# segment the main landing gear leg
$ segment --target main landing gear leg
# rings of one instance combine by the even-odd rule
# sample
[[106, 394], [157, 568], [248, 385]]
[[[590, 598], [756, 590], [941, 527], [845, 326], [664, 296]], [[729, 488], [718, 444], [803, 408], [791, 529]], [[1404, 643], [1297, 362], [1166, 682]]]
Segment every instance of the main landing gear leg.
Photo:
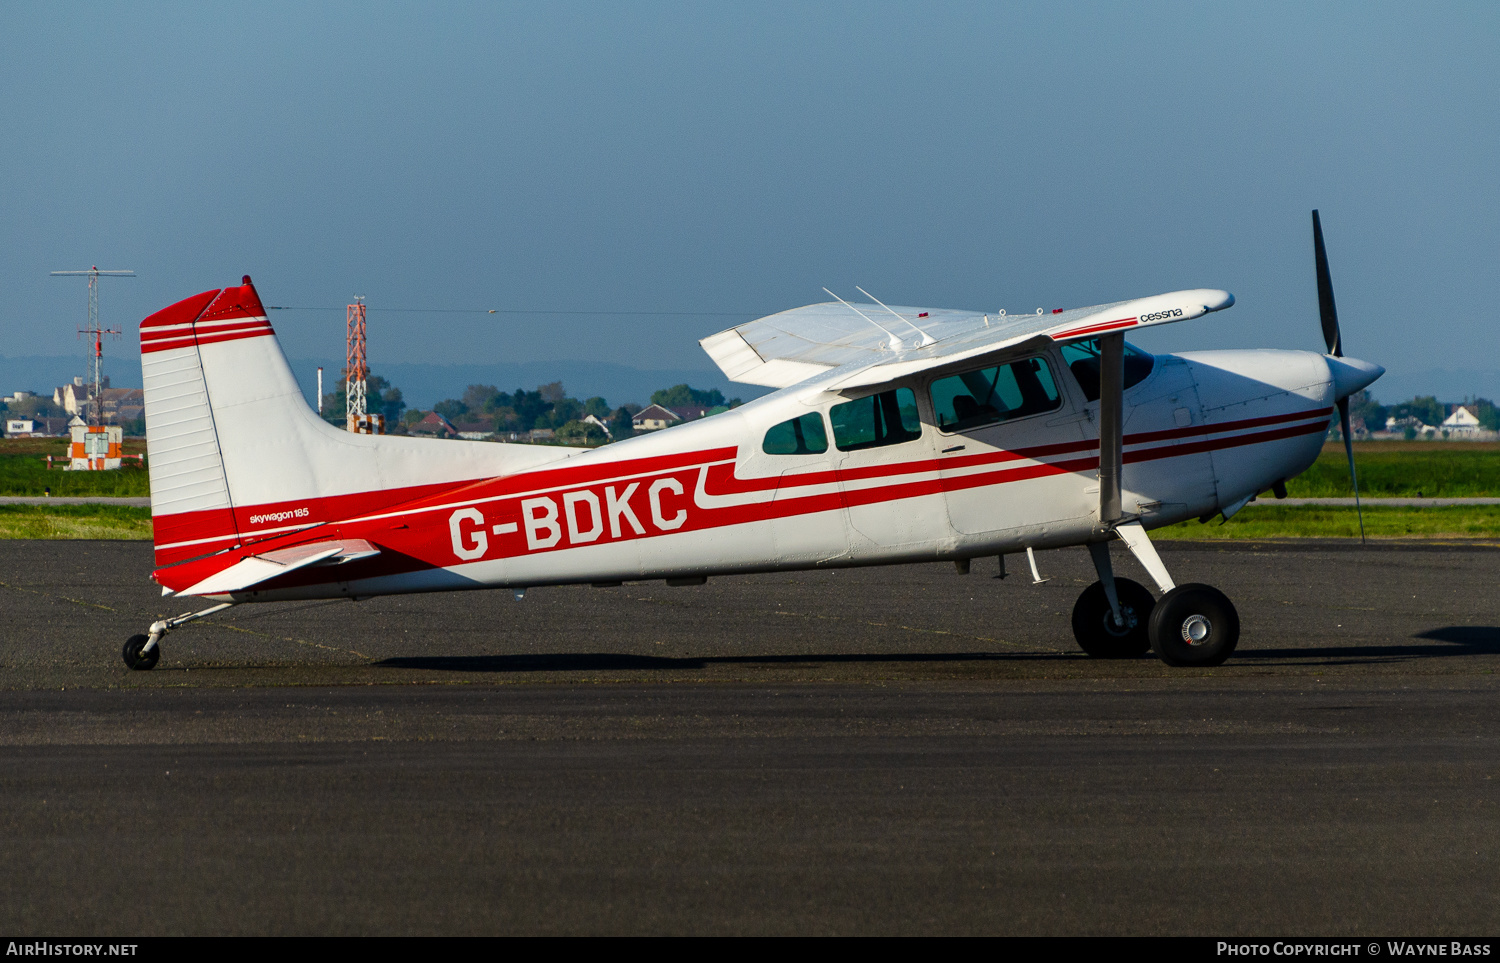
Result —
[[[1237, 644], [1240, 622], [1232, 604], [1220, 591], [1201, 584], [1175, 585], [1137, 518], [1124, 514], [1122, 500], [1123, 438], [1123, 333], [1108, 333], [1100, 336], [1099, 479], [1099, 520], [1102, 530], [1120, 536], [1165, 595], [1154, 604], [1148, 591], [1130, 580], [1113, 578], [1106, 543], [1089, 546], [1101, 579], [1081, 595], [1073, 613], [1074, 632], [1081, 646], [1093, 656], [1116, 657], [1143, 654], [1148, 643], [1165, 663], [1176, 666], [1214, 666], [1226, 660]], [[1145, 641], [1131, 633], [1131, 614], [1137, 619], [1135, 630], [1145, 627]]]
[[1228, 659], [1237, 644], [1240, 629], [1238, 615], [1231, 601], [1219, 590], [1204, 584], [1175, 585], [1139, 521], [1119, 524], [1115, 530], [1164, 593], [1151, 611], [1148, 628], [1151, 645], [1161, 660], [1172, 666], [1216, 666]]
[[155, 622], [150, 626], [148, 635], [134, 635], [126, 642], [123, 651], [123, 658], [127, 666], [133, 670], [151, 670], [157, 663], [161, 653], [160, 639], [169, 631], [184, 624], [230, 608], [237, 603], [225, 602], [195, 613], [189, 613], [172, 618]]
[[1155, 601], [1150, 592], [1138, 583], [1114, 576], [1107, 541], [1088, 545], [1099, 579], [1079, 596], [1072, 615], [1072, 627], [1079, 645], [1086, 653], [1097, 658], [1135, 658], [1149, 651], [1148, 621]]

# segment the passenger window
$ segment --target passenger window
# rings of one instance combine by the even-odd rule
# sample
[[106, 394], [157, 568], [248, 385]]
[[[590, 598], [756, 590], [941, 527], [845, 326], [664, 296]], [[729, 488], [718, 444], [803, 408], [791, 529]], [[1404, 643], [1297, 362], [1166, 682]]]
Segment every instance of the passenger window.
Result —
[[[1062, 345], [1063, 358], [1082, 389], [1088, 401], [1097, 401], [1100, 395], [1100, 347], [1097, 338]], [[1154, 357], [1126, 342], [1124, 346], [1123, 371], [1123, 389], [1129, 389], [1149, 376], [1154, 366]]]
[[767, 432], [763, 441], [763, 452], [774, 455], [796, 455], [821, 453], [827, 450], [827, 438], [821, 415], [817, 413], [810, 413], [774, 426]]
[[900, 388], [834, 406], [829, 413], [836, 447], [843, 452], [896, 444], [921, 438], [921, 427], [913, 390]]
[[1033, 357], [998, 366], [940, 379], [932, 383], [930, 391], [939, 428], [947, 433], [1057, 409], [1061, 405], [1060, 396], [1049, 367], [1042, 357]]

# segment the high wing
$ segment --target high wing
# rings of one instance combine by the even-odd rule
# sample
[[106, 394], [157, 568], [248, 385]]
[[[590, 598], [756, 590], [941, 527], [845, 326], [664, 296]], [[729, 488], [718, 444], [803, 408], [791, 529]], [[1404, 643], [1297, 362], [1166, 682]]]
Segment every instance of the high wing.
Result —
[[1195, 318], [1233, 305], [1234, 297], [1225, 290], [1199, 289], [1037, 315], [999, 315], [963, 310], [827, 302], [796, 308], [739, 325], [704, 339], [699, 343], [731, 381], [781, 388], [839, 369], [848, 369], [846, 375], [828, 386], [834, 390], [882, 383], [923, 370], [996, 352], [1035, 338], [1061, 342]]

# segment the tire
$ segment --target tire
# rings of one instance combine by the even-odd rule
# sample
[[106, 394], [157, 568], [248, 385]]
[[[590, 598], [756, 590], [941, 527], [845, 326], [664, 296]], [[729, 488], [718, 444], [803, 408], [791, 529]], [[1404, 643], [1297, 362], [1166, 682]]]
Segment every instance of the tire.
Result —
[[1126, 624], [1123, 630], [1116, 626], [1102, 582], [1096, 581], [1079, 596], [1072, 614], [1072, 628], [1080, 647], [1091, 657], [1109, 659], [1136, 658], [1150, 651], [1149, 621], [1156, 603], [1150, 592], [1140, 584], [1128, 579], [1115, 578], [1115, 586]]
[[142, 654], [149, 639], [147, 635], [140, 634], [130, 637], [126, 642], [122, 653], [125, 664], [132, 670], [146, 671], [154, 668], [160, 658], [161, 648], [159, 643], [146, 653]]
[[1236, 647], [1240, 630], [1238, 615], [1230, 600], [1221, 592], [1211, 586], [1200, 584], [1180, 585], [1158, 600], [1149, 622], [1150, 639], [1158, 657], [1169, 665], [1205, 667], [1218, 666], [1228, 659]]

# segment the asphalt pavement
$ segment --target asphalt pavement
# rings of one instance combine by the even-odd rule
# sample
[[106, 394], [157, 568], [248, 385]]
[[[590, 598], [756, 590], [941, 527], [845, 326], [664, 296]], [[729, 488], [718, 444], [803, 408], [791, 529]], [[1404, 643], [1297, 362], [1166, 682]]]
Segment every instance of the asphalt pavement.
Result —
[[[1084, 551], [1039, 553], [1044, 584], [983, 559], [965, 576], [948, 564], [714, 579], [701, 588], [640, 585], [441, 595], [239, 609], [169, 634], [157, 670], [130, 673], [118, 656], [125, 637], [191, 606], [157, 595], [142, 542], [0, 542], [0, 928], [15, 935], [216, 933], [1311, 934], [1452, 935], [1496, 932], [1500, 906], [1491, 884], [1499, 867], [1500, 629], [1493, 603], [1500, 548], [1425, 543], [1162, 544], [1162, 556], [1179, 582], [1209, 582], [1235, 600], [1244, 628], [1239, 652], [1218, 670], [1173, 670], [1150, 658], [1104, 663], [1078, 653], [1067, 624], [1074, 597], [1094, 578]], [[1146, 581], [1123, 553], [1116, 571]]]

